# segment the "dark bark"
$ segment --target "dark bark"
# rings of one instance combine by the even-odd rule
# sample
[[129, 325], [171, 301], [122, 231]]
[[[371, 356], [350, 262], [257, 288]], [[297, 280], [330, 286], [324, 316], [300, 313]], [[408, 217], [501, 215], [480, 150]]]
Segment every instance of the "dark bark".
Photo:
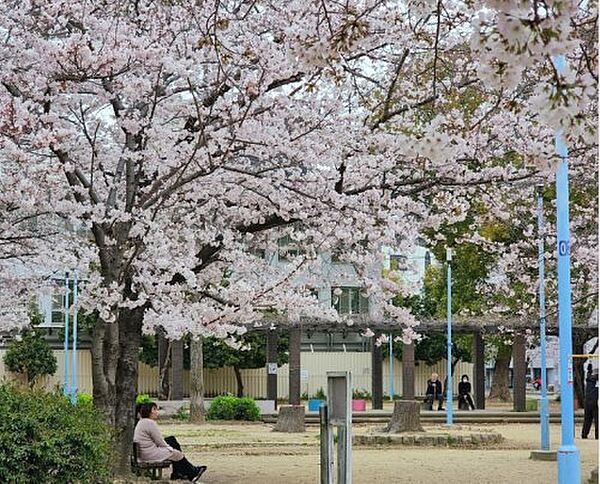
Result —
[[172, 341], [171, 352], [171, 400], [183, 400], [183, 339]]
[[476, 409], [485, 409], [485, 366], [484, 343], [481, 331], [475, 331], [473, 339], [473, 355], [474, 371], [473, 386], [475, 403]]
[[170, 391], [170, 383], [169, 379], [170, 373], [169, 371], [171, 355], [171, 342], [165, 337], [164, 330], [160, 329], [157, 336], [158, 340], [159, 377], [159, 399], [168, 400]]
[[135, 401], [137, 393], [138, 371], [138, 356], [141, 339], [141, 330], [144, 308], [127, 309], [121, 308], [115, 322], [110, 324], [98, 320], [93, 333], [92, 356], [92, 369], [94, 400], [96, 407], [103, 413], [108, 424], [112, 426], [115, 432], [115, 453], [114, 470], [117, 475], [128, 475], [130, 471], [129, 459], [135, 419]]
[[383, 361], [383, 354], [382, 347], [375, 344], [375, 338], [373, 338], [372, 343], [372, 380], [371, 378], [372, 386], [371, 390], [372, 396], [372, 405], [373, 409], [383, 409], [383, 377], [382, 373]]
[[500, 345], [498, 349], [498, 355], [497, 353], [494, 369], [494, 374], [492, 382], [492, 385], [489, 397], [490, 399], [494, 398], [506, 402], [510, 401], [511, 396], [508, 384], [508, 378], [511, 355], [512, 355], [512, 347], [508, 345]]
[[237, 397], [241, 397], [240, 398], [244, 396], [244, 388], [243, 381], [240, 369], [240, 367], [234, 364], [233, 368], [236, 379], [237, 387]]
[[526, 369], [527, 367], [526, 358], [525, 337], [521, 334], [517, 333], [514, 338], [513, 351], [512, 353], [513, 357], [513, 409], [516, 411], [526, 411]]

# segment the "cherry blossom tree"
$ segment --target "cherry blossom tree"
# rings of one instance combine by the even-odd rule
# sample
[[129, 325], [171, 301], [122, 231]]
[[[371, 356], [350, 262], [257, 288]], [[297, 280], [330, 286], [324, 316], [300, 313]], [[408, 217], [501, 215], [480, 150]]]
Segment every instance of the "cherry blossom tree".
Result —
[[[247, 323], [261, 324], [266, 309], [286, 316], [292, 323], [304, 315], [339, 321], [334, 311], [317, 306], [315, 299], [297, 286], [317, 284], [325, 271], [320, 253], [342, 246], [380, 311], [374, 319], [392, 317], [409, 336], [415, 334], [415, 317], [388, 302], [399, 286], [372, 269], [379, 264], [381, 245], [408, 246], [423, 228], [463, 219], [470, 203], [465, 194], [485, 191], [492, 199], [497, 188], [549, 172], [553, 166], [552, 132], [559, 125], [572, 145], [580, 147], [595, 142], [594, 121], [587, 116], [595, 95], [595, 53], [579, 30], [588, 35], [596, 14], [571, 1], [409, 1], [402, 3], [380, 0], [304, 2], [230, 1], [205, 2], [171, 1], [31, 1], [6, 2], [0, 16], [1, 47], [0, 142], [2, 168], [11, 167], [14, 182], [29, 184], [49, 202], [40, 206], [63, 224], [54, 238], [33, 238], [38, 266], [53, 270], [68, 267], [85, 273], [84, 308], [97, 316], [92, 345], [94, 400], [120, 435], [120, 470], [125, 473], [131, 437], [140, 335], [161, 326], [173, 338], [187, 333], [225, 337], [243, 333]], [[287, 234], [303, 245], [303, 253], [276, 267], [257, 254]], [[548, 55], [565, 54], [576, 68], [566, 77], [553, 72]], [[2, 203], [16, 204], [19, 191], [9, 192]], [[504, 163], [506, 153], [519, 153], [516, 163]]]

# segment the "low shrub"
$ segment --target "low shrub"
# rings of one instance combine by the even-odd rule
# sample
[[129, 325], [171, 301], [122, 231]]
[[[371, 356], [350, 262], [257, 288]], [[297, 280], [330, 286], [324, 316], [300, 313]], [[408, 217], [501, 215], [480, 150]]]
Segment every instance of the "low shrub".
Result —
[[213, 399], [207, 413], [207, 418], [210, 420], [234, 420], [234, 413], [235, 405], [238, 399], [237, 397], [229, 395], [223, 395], [217, 397]]
[[214, 398], [208, 410], [207, 415], [208, 420], [240, 420], [255, 421], [260, 419], [260, 410], [255, 401], [249, 397], [244, 397], [240, 398], [229, 395], [225, 395]]
[[238, 398], [234, 408], [234, 419], [237, 420], [256, 421], [260, 419], [261, 412], [259, 408], [253, 398], [247, 397], [241, 397], [243, 398]]
[[151, 397], [147, 394], [138, 394], [136, 397], [136, 405], [142, 404], [144, 403], [148, 403], [152, 401]]
[[77, 405], [92, 405], [93, 403], [93, 397], [91, 394], [82, 392], [77, 394], [77, 402], [76, 400]]
[[34, 482], [57, 483], [103, 483], [110, 482], [112, 445], [111, 432], [92, 404], [73, 405], [60, 392], [50, 393], [39, 390], [23, 390], [4, 384], [0, 388], [0, 470], [0, 482], [9, 482], [17, 484]]

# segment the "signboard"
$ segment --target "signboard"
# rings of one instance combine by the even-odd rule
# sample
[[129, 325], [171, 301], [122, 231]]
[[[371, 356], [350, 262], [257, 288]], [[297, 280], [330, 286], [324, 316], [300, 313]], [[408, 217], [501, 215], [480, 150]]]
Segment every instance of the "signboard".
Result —
[[307, 369], [301, 369], [301, 380], [308, 380], [309, 376], [308, 371]]
[[278, 368], [277, 363], [267, 363], [267, 374], [272, 375], [277, 373]]

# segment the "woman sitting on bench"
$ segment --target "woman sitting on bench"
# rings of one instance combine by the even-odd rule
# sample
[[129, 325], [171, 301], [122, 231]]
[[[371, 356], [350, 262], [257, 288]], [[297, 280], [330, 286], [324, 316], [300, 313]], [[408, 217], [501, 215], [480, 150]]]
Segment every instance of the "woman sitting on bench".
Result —
[[193, 482], [197, 482], [202, 474], [206, 471], [207, 466], [194, 466], [186, 459], [177, 440], [173, 437], [163, 438], [156, 422], [159, 416], [157, 404], [153, 402], [140, 404], [138, 410], [140, 418], [135, 428], [134, 435], [134, 441], [137, 445], [138, 449], [138, 455], [137, 457], [140, 462], [152, 462], [171, 461], [173, 466], [173, 473], [170, 479], [187, 479]]
[[468, 375], [462, 375], [461, 381], [458, 386], [459, 399], [458, 401], [459, 405], [459, 409], [474, 410], [475, 408], [473, 401], [470, 394], [471, 392], [471, 385], [469, 381]]

